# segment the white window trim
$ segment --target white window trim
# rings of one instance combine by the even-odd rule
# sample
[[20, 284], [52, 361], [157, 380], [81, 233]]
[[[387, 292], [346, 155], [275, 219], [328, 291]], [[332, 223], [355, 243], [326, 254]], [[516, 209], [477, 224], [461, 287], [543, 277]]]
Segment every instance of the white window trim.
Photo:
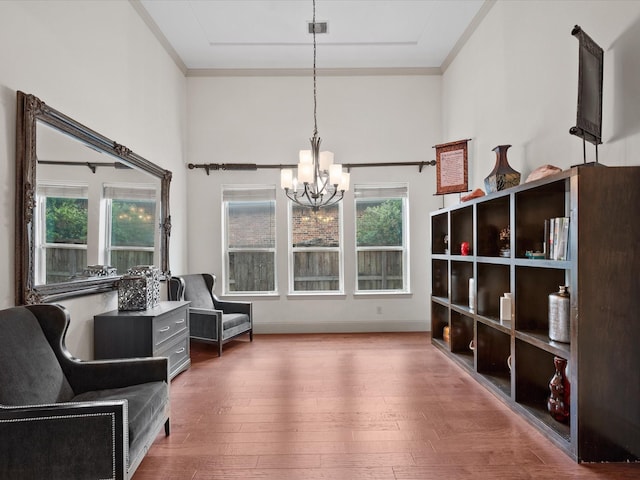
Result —
[[[366, 184], [354, 186], [354, 242], [355, 250], [354, 295], [405, 295], [411, 293], [410, 278], [410, 257], [409, 234], [410, 230], [409, 219], [409, 185], [406, 183], [390, 183], [388, 184]], [[403, 246], [373, 246], [359, 247], [357, 244], [357, 201], [365, 199], [358, 195], [358, 190], [363, 191], [367, 190], [384, 192], [386, 190], [399, 190], [405, 189], [405, 196], [384, 195], [367, 197], [364, 198], [382, 201], [393, 199], [401, 199], [403, 202], [403, 230], [402, 234]], [[403, 251], [403, 289], [396, 289], [360, 290], [358, 286], [359, 282], [358, 271], [358, 252], [367, 250], [376, 251], [388, 250], [386, 251]]]
[[[222, 225], [221, 232], [222, 236], [221, 240], [222, 250], [222, 295], [232, 297], [279, 296], [278, 286], [277, 219], [276, 186], [272, 184], [250, 185], [243, 184], [239, 185], [230, 185], [222, 185], [221, 192], [221, 221]], [[245, 191], [249, 197], [254, 193], [262, 190], [270, 192], [268, 196], [273, 196], [269, 199], [257, 197], [252, 201], [259, 202], [273, 202], [273, 213], [275, 217], [274, 224], [274, 246], [270, 248], [230, 248], [228, 244], [228, 206], [229, 200], [225, 200], [225, 192], [236, 190], [238, 192]], [[229, 254], [235, 252], [262, 252], [273, 253], [274, 263], [274, 276], [273, 280], [274, 284], [274, 290], [268, 291], [230, 291], [228, 273], [229, 275]]]
[[[103, 215], [103, 221], [101, 222], [104, 228], [103, 249], [101, 249], [100, 256], [103, 264], [111, 265], [111, 251], [150, 251], [154, 252], [154, 265], [158, 265], [160, 249], [156, 248], [160, 243], [160, 229], [156, 229], [154, 236], [154, 245], [150, 247], [120, 245], [115, 247], [111, 244], [112, 222], [112, 202], [114, 199], [119, 200], [135, 200], [138, 198], [131, 198], [125, 195], [108, 195], [107, 192], [114, 190], [126, 191], [145, 190], [155, 192], [153, 196], [148, 196], [149, 200], [155, 202], [156, 209], [155, 216], [156, 220], [160, 218], [160, 203], [158, 200], [157, 186], [153, 184], [111, 183], [104, 183], [102, 187], [102, 206], [101, 211]], [[117, 272], [123, 274], [126, 272]]]
[[48, 182], [37, 183], [36, 190], [35, 228], [34, 237], [36, 241], [34, 247], [35, 251], [34, 274], [34, 281], [35, 285], [41, 285], [46, 284], [46, 275], [47, 249], [52, 248], [85, 250], [88, 251], [88, 244], [79, 244], [51, 243], [46, 242], [46, 198], [50, 197], [57, 198], [88, 198], [88, 185], [81, 183], [63, 183], [47, 181]]
[[[345, 283], [344, 278], [344, 242], [343, 207], [342, 202], [337, 203], [339, 219], [339, 247], [293, 247], [293, 226], [292, 222], [293, 218], [292, 214], [294, 205], [292, 201], [288, 199], [288, 284], [288, 296], [336, 296], [345, 295], [344, 287]], [[338, 290], [310, 290], [298, 291], [294, 290], [294, 252], [326, 252], [328, 251], [337, 251], [339, 264], [338, 270], [339, 278], [339, 286]]]

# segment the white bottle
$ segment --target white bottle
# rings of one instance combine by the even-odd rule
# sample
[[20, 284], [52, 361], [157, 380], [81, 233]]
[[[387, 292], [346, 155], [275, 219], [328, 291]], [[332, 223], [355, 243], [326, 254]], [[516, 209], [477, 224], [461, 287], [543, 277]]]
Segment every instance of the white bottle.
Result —
[[504, 297], [509, 299], [511, 307], [511, 318], [509, 318], [513, 321], [515, 317], [515, 303], [513, 298], [513, 294], [509, 292], [505, 292], [504, 295]]
[[475, 306], [475, 280], [474, 278], [470, 278], [468, 287], [469, 293], [469, 308], [473, 313]]
[[500, 319], [501, 323], [505, 321], [511, 321], [512, 303], [512, 298], [505, 296], [500, 297]]

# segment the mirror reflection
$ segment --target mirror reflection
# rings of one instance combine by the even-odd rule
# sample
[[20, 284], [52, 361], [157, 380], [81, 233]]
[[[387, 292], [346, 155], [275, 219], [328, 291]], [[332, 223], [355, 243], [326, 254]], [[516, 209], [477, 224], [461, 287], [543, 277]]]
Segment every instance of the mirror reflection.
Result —
[[121, 160], [78, 141], [40, 121], [35, 125], [38, 139], [36, 147], [37, 165], [34, 251], [35, 257], [34, 267], [35, 285], [58, 283], [100, 275], [125, 274], [129, 268], [138, 265], [159, 265], [159, 207], [160, 181], [147, 173], [132, 167]]
[[169, 275], [168, 247], [171, 224], [169, 201], [170, 172], [139, 156], [126, 147], [103, 136], [49, 106], [33, 95], [17, 92], [18, 101], [16, 139], [16, 305], [54, 301], [66, 297], [113, 290], [118, 279], [132, 267], [139, 265], [156, 265], [162, 276]]

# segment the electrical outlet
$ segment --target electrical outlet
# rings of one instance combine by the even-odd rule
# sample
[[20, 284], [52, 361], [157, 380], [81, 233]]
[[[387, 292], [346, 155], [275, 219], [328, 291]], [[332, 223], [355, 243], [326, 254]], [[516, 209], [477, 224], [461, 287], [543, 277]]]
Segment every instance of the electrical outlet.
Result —
[[381, 306], [377, 306], [376, 311], [377, 314], [382, 314], [382, 308]]

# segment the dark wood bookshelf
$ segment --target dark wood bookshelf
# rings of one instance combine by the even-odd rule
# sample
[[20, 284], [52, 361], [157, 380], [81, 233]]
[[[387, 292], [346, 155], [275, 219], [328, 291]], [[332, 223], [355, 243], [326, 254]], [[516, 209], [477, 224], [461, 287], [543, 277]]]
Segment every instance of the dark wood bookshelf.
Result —
[[[640, 256], [636, 250], [640, 234], [640, 167], [596, 167], [578, 166], [549, 177], [439, 210], [431, 213], [431, 327], [433, 344], [538, 429], [577, 462], [640, 462], [640, 349], [636, 347], [640, 334], [637, 313], [640, 309]], [[565, 424], [554, 420], [547, 410], [549, 382], [555, 371], [553, 359], [556, 355], [568, 361], [567, 374], [571, 391], [569, 421]], [[567, 260], [529, 259], [526, 252], [541, 250], [545, 241], [545, 219], [570, 217]], [[562, 285], [569, 286], [571, 331], [570, 343], [555, 342], [549, 339], [548, 297]], [[500, 320], [500, 296], [509, 291], [515, 304], [512, 320]], [[500, 253], [506, 242], [499, 240], [499, 231], [510, 228], [509, 253]], [[460, 244], [469, 241], [470, 255], [461, 255]], [[449, 343], [443, 340], [444, 327], [449, 327]], [[469, 287], [471, 277], [474, 281], [470, 306]]]

